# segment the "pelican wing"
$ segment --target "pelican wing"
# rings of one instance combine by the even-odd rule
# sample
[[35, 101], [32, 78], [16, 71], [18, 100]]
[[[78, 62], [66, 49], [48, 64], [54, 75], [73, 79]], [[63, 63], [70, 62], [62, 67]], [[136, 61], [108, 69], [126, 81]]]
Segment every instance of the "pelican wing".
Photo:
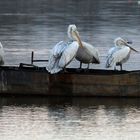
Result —
[[107, 68], [117, 64], [118, 63], [122, 63], [126, 61], [129, 57], [130, 52], [130, 48], [128, 47], [118, 48], [114, 47], [110, 49], [108, 54], [106, 62], [106, 66]]
[[4, 51], [2, 43], [0, 41], [0, 65], [3, 65], [4, 63]]
[[84, 42], [82, 42], [83, 46], [84, 47], [79, 47], [78, 51], [76, 55], [76, 59], [79, 61], [83, 62], [84, 63], [93, 63], [97, 62], [100, 63], [99, 58], [99, 53], [97, 49], [95, 47], [88, 43]]
[[61, 41], [55, 45], [51, 52], [51, 53], [48, 64], [47, 69], [50, 73], [56, 73], [62, 69], [63, 68], [58, 67], [58, 64], [61, 56], [63, 52], [67, 46], [67, 43], [63, 42], [65, 41]]
[[66, 48], [62, 54], [62, 55], [59, 62], [59, 67], [63, 68], [69, 64], [73, 59], [75, 57], [79, 47], [79, 44], [75, 41], [73, 42]]
[[76, 54], [79, 46], [77, 42], [75, 41], [69, 44], [62, 42], [58, 42], [60, 43], [56, 44], [52, 51], [52, 53], [50, 57], [47, 69], [51, 74], [58, 73], [60, 71], [72, 61]]
[[89, 54], [94, 56], [95, 58], [95, 59], [99, 60], [99, 54], [98, 49], [93, 46], [90, 44], [86, 42], [82, 42], [84, 48], [85, 47], [86, 48]]
[[55, 57], [60, 57], [62, 53], [65, 49], [67, 47], [67, 43], [63, 42], [65, 41], [60, 41], [60, 42], [56, 44], [52, 50], [52, 55]]

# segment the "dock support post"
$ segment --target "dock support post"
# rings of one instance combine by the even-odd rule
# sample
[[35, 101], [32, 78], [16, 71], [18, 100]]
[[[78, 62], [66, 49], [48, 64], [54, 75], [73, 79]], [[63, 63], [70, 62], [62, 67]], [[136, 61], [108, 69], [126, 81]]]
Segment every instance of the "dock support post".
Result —
[[31, 63], [33, 66], [34, 56], [34, 52], [32, 50], [31, 57]]

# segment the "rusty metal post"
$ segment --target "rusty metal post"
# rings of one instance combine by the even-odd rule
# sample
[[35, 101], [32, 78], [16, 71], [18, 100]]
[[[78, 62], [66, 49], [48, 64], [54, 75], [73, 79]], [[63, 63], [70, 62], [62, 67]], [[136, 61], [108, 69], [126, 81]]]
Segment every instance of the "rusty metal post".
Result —
[[32, 50], [31, 55], [31, 64], [32, 66], [34, 62], [48, 62], [48, 60], [40, 60], [34, 59], [34, 52]]
[[31, 63], [33, 66], [34, 56], [34, 52], [32, 50], [31, 57]]

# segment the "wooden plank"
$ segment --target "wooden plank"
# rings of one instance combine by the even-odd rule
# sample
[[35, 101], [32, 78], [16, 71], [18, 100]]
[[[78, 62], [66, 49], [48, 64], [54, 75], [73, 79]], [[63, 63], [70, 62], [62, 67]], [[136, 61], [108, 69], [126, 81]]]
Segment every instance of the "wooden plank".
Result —
[[0, 67], [0, 94], [15, 94], [20, 95], [24, 94], [29, 95], [35, 95], [33, 94], [43, 95], [56, 96], [54, 95], [65, 96], [123, 96], [140, 97], [140, 71], [125, 72], [125, 71], [121, 73], [117, 72], [101, 70], [97, 70], [91, 71], [87, 73], [82, 72], [80, 73], [73, 69], [69, 69], [69, 72], [65, 73], [60, 73], [52, 75], [47, 72], [48, 71], [43, 68], [37, 67], [30, 68], [26, 67]]

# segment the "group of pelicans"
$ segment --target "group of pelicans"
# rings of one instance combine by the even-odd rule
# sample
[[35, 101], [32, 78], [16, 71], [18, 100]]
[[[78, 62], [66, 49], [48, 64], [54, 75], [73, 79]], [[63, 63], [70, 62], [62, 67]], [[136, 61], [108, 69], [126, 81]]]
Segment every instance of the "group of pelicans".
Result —
[[[90, 44], [83, 41], [81, 41], [79, 33], [77, 29], [76, 25], [72, 24], [73, 25], [69, 25], [68, 28], [67, 35], [68, 33], [69, 42], [60, 41], [60, 42], [56, 44], [52, 50], [49, 60], [47, 68], [48, 72], [49, 72], [52, 74], [57, 73], [62, 70], [65, 70], [66, 66], [75, 58], [80, 62], [80, 70], [82, 67], [82, 63], [88, 64], [87, 69], [89, 68], [89, 64], [91, 63], [100, 64], [99, 55], [97, 48], [96, 48]], [[139, 52], [136, 50], [130, 45], [133, 43], [120, 37], [119, 37], [114, 40], [114, 42], [115, 46], [108, 51], [108, 53], [106, 61], [106, 68], [113, 67], [114, 67], [115, 70], [117, 65], [121, 66], [120, 67], [120, 70], [122, 70], [122, 64], [126, 62], [129, 59], [131, 51], [132, 50], [136, 52]], [[4, 63], [3, 57], [4, 53], [2, 45], [0, 41], [0, 65], [3, 65]]]
[[[82, 63], [88, 64], [87, 69], [89, 68], [89, 64], [91, 63], [100, 64], [99, 55], [98, 49], [88, 43], [81, 41], [76, 25], [73, 24], [68, 26], [68, 32], [67, 30], [68, 37], [70, 41], [68, 42], [61, 41], [54, 46], [54, 48], [53, 48], [50, 56], [48, 65], [47, 70], [52, 74], [57, 73], [62, 70], [65, 70], [66, 66], [75, 58], [80, 62], [80, 70], [82, 67]], [[126, 62], [129, 58], [131, 50], [132, 50], [136, 52], [139, 52], [136, 50], [130, 45], [133, 43], [120, 37], [119, 37], [114, 40], [114, 42], [115, 46], [108, 51], [108, 53], [106, 61], [106, 68], [113, 67], [114, 67], [115, 70], [117, 65], [121, 66], [120, 67], [120, 70], [122, 70], [122, 64]]]

